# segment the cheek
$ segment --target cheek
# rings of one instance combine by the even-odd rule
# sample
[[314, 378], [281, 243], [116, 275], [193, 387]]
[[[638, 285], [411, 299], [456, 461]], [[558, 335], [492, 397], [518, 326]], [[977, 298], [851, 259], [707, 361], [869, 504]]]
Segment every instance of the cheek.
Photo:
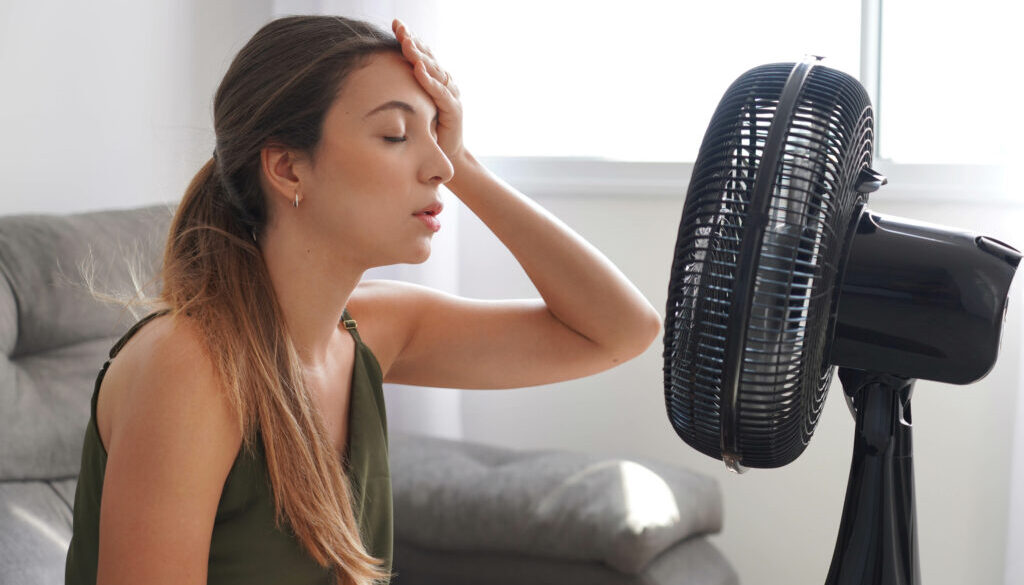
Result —
[[387, 147], [370, 140], [365, 140], [357, 143], [353, 142], [346, 145], [346, 147], [337, 149], [331, 159], [333, 163], [331, 173], [336, 184], [346, 184], [358, 190], [378, 188], [391, 183], [400, 174], [401, 158], [396, 151], [389, 151]]
[[371, 136], [360, 140], [334, 141], [327, 144], [319, 171], [318, 190], [324, 193], [326, 200], [325, 211], [331, 215], [336, 223], [338, 216], [344, 216], [353, 230], [361, 230], [354, 223], [360, 222], [378, 226], [395, 222], [402, 211], [409, 206], [409, 192], [415, 177], [411, 154], [400, 146], [377, 143]]
[[319, 186], [325, 203], [323, 220], [335, 224], [341, 220], [353, 234], [376, 229], [393, 215], [397, 195], [400, 191], [393, 170], [381, 165], [380, 157], [368, 156], [364, 153], [353, 152], [351, 156], [338, 159], [324, 176], [323, 181]]

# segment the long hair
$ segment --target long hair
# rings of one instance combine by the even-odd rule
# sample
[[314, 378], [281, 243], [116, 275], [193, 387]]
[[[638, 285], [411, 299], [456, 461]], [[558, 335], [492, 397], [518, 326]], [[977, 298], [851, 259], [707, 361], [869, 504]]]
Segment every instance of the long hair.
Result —
[[188, 187], [172, 222], [163, 260], [161, 301], [176, 315], [182, 315], [199, 326], [207, 350], [238, 417], [246, 449], [252, 449], [258, 432], [262, 437], [278, 529], [287, 525], [306, 551], [340, 583], [364, 583], [390, 577], [363, 545], [352, 509], [350, 485], [305, 383], [257, 239], [267, 222], [267, 202], [260, 186], [260, 151], [269, 141], [313, 155], [320, 141], [323, 120], [348, 75], [375, 53], [401, 50], [394, 36], [369, 24], [334, 16], [295, 16], [272, 21], [259, 30], [236, 56], [217, 90], [214, 102], [215, 156], [201, 168]]

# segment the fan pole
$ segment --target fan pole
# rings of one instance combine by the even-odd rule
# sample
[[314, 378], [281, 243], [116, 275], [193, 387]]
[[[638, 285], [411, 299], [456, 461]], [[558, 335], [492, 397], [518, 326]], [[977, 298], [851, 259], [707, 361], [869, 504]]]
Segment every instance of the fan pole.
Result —
[[920, 585], [912, 448], [910, 400], [915, 379], [840, 367], [839, 376], [856, 418], [856, 431], [852, 464], [837, 542], [826, 585]]

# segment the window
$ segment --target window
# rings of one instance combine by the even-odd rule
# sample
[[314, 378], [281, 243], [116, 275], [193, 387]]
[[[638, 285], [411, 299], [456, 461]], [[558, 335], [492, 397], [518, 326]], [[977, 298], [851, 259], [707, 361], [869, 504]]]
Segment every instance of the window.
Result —
[[1020, 59], [1024, 54], [1017, 4], [993, 0], [974, 0], [968, 5], [935, 3], [921, 0], [883, 2], [881, 25], [879, 155], [898, 163], [965, 164], [1006, 164], [1024, 155], [1021, 118], [1018, 102], [1022, 95]]
[[523, 0], [506, 3], [439, 0], [433, 49], [459, 86], [466, 111], [465, 138], [477, 154], [487, 156], [592, 157], [624, 161], [693, 161], [712, 113], [727, 87], [747, 69], [764, 63], [801, 60], [806, 54], [826, 55], [824, 64], [858, 76], [860, 62], [861, 0], [817, 1], [813, 0], [706, 2], [677, 2], [642, 0], [616, 4], [557, 0]]

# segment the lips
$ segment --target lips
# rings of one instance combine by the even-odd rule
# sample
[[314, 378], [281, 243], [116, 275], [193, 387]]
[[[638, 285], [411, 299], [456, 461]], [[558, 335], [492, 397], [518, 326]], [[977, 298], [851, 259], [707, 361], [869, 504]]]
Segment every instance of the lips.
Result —
[[413, 214], [414, 215], [428, 215], [435, 216], [439, 214], [442, 210], [443, 206], [442, 202], [438, 201], [430, 205]]
[[422, 221], [431, 231], [436, 232], [440, 230], [440, 223], [436, 217], [440, 213], [443, 208], [442, 202], [438, 201], [429, 206], [413, 214], [416, 217]]

